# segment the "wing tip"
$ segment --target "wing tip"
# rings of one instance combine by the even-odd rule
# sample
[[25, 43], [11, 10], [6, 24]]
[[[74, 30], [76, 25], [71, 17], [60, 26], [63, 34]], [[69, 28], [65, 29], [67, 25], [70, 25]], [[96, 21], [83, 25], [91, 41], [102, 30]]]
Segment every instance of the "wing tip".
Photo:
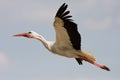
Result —
[[56, 14], [56, 17], [60, 17], [64, 12], [67, 8], [68, 5], [65, 3], [63, 3], [58, 10]]
[[71, 12], [67, 10], [66, 12], [66, 10], [68, 6], [68, 4], [64, 3], [63, 3], [58, 10], [55, 17], [58, 17], [62, 19], [63, 20], [73, 21], [74, 20], [70, 19], [72, 16], [68, 14]]

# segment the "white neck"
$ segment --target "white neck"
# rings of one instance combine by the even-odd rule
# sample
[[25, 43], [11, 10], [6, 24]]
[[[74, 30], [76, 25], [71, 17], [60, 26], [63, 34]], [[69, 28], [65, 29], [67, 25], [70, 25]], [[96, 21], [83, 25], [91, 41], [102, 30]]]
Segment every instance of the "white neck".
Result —
[[51, 46], [52, 46], [49, 41], [46, 40], [43, 36], [39, 35], [38, 35], [35, 37], [34, 38], [42, 42], [45, 47], [49, 50], [51, 50]]

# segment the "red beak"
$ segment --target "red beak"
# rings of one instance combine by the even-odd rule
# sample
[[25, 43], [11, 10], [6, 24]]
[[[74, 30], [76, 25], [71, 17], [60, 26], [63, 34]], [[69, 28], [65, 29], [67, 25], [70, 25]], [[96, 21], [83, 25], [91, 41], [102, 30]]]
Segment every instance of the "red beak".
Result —
[[21, 36], [28, 37], [28, 33], [22, 33], [18, 34], [13, 35], [15, 36]]
[[30, 33], [19, 33], [21, 34], [17, 34], [13, 36], [21, 36], [29, 38], [34, 38], [30, 35], [28, 34]]

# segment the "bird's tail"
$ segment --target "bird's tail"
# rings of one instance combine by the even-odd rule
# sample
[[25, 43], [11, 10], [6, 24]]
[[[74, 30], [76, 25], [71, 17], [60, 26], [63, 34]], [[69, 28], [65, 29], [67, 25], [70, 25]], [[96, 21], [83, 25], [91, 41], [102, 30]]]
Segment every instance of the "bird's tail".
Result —
[[84, 50], [80, 51], [80, 53], [81, 53], [79, 57], [88, 62], [100, 68], [105, 70], [110, 71], [110, 70], [107, 66], [100, 64], [99, 64], [95, 62], [96, 60], [94, 56], [90, 53], [86, 51], [82, 51]]
[[88, 60], [92, 62], [96, 61], [96, 58], [90, 53], [86, 51], [82, 50], [80, 51], [80, 55], [85, 61]]

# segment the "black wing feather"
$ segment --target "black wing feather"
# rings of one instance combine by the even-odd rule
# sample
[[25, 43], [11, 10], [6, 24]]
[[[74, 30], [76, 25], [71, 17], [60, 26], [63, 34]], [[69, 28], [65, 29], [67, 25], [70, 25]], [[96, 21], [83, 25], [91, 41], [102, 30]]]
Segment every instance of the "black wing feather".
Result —
[[73, 17], [70, 15], [68, 16], [64, 16], [63, 19], [67, 19]]
[[64, 12], [67, 8], [68, 5], [65, 5], [65, 2], [59, 9], [56, 14], [56, 16], [57, 14], [60, 18]]
[[73, 17], [70, 15], [69, 16], [70, 11], [64, 11], [66, 10], [68, 5], [64, 3], [58, 10], [56, 14], [56, 18], [57, 17], [61, 18], [64, 22], [64, 27], [67, 31], [70, 38], [70, 40], [72, 44], [74, 49], [79, 50], [81, 50], [81, 37], [77, 29], [77, 24], [73, 22], [73, 20], [69, 18]]
[[70, 11], [66, 11], [61, 17], [65, 17], [66, 15], [70, 13]]

